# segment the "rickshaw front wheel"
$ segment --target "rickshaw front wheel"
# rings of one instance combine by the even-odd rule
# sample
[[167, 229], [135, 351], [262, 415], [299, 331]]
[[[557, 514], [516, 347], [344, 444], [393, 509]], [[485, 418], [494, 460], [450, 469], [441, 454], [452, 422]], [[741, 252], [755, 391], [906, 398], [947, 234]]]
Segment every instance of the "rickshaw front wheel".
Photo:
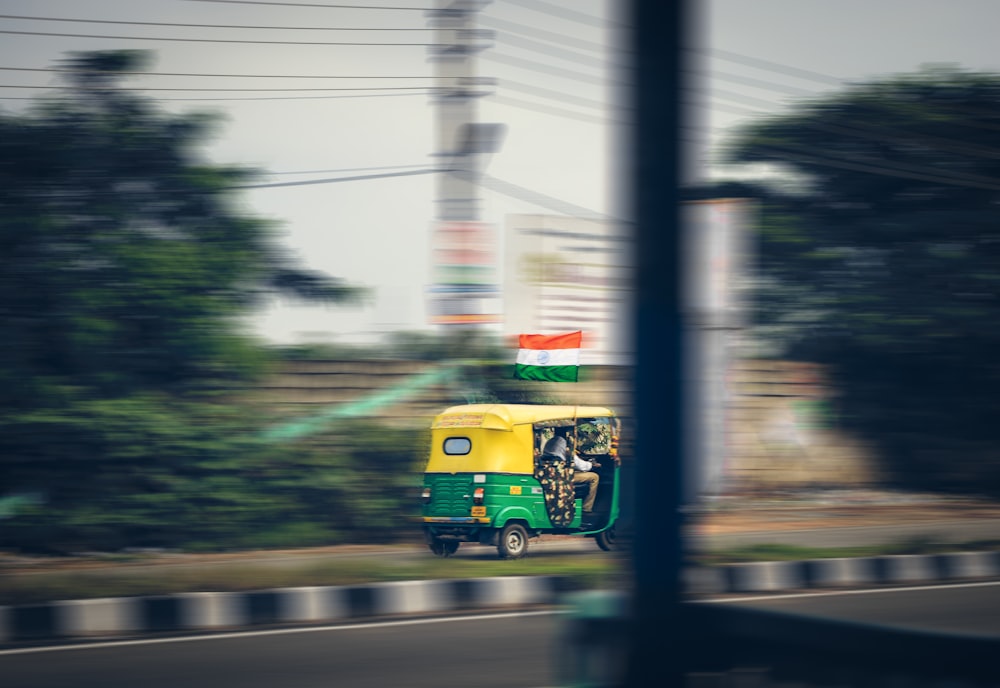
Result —
[[498, 540], [497, 548], [500, 558], [505, 559], [515, 559], [523, 557], [527, 550], [528, 540], [528, 536], [527, 532], [523, 526], [517, 523], [509, 523], [503, 529]]
[[429, 543], [429, 547], [435, 555], [443, 557], [448, 557], [454, 554], [458, 550], [460, 542], [455, 541], [435, 539]]

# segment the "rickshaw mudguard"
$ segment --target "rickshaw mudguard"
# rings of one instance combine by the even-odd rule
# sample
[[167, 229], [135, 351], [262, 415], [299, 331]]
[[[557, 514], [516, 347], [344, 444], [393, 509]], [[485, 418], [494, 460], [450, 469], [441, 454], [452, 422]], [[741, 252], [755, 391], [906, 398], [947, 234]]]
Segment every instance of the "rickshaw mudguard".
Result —
[[518, 505], [504, 506], [494, 517], [492, 524], [495, 528], [503, 528], [507, 522], [514, 520], [524, 521], [532, 529], [538, 528], [537, 520], [531, 510], [525, 507]]

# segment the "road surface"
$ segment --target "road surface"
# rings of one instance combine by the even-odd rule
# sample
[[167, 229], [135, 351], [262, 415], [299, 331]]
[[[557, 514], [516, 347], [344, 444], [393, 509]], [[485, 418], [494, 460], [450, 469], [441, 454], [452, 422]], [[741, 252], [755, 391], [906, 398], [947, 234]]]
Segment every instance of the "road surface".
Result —
[[[251, 632], [0, 651], [1, 684], [15, 688], [129, 688], [140, 684], [146, 688], [218, 688], [223, 685], [244, 688], [305, 688], [405, 686], [409, 688], [535, 688], [557, 685], [559, 663], [567, 647], [560, 641], [565, 616], [542, 611], [529, 613], [491, 614], [447, 618], [369, 623], [305, 629], [279, 629]], [[729, 598], [711, 604], [736, 604], [938, 631], [965, 632], [1000, 636], [1000, 582], [974, 584]]]

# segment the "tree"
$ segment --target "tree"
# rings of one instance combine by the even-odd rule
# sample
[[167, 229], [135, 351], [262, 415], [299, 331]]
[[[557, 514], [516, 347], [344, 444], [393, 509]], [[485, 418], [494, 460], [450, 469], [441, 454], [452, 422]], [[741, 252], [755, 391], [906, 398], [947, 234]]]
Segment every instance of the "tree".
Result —
[[208, 164], [199, 158], [199, 145], [207, 134], [210, 119], [202, 115], [167, 115], [154, 103], [120, 87], [122, 77], [142, 64], [144, 52], [107, 52], [76, 55], [66, 62], [70, 90], [26, 116], [0, 116], [0, 262], [0, 403], [22, 405], [26, 397], [37, 398], [43, 383], [62, 380], [85, 386], [99, 395], [118, 395], [150, 387], [183, 389], [213, 378], [238, 374], [253, 350], [240, 335], [236, 318], [266, 292], [278, 289], [309, 298], [342, 301], [359, 292], [337, 280], [301, 270], [282, 258], [267, 223], [236, 211], [234, 187], [247, 180], [251, 171]]
[[1000, 76], [938, 69], [850, 86], [840, 93], [803, 104], [793, 113], [750, 126], [734, 141], [727, 155], [739, 164], [768, 163], [784, 170], [795, 186], [765, 188], [761, 193], [761, 323], [768, 332], [780, 333], [789, 355], [829, 364], [842, 394], [839, 405], [845, 423], [874, 443], [895, 481], [924, 488], [1000, 491], [1000, 463], [994, 458], [1000, 435], [998, 392], [1000, 379], [1000, 211]]
[[[269, 224], [237, 211], [237, 186], [251, 178], [252, 171], [206, 163], [199, 150], [213, 120], [203, 115], [173, 115], [121, 85], [124, 77], [144, 64], [146, 53], [122, 51], [75, 54], [65, 62], [68, 89], [22, 115], [0, 114], [0, 507], [9, 543], [70, 548], [96, 543], [177, 542], [179, 536], [161, 537], [155, 531], [169, 527], [169, 515], [191, 514], [185, 526], [195, 529], [205, 516], [224, 508], [245, 515], [253, 500], [236, 505], [238, 492], [252, 484], [246, 467], [274, 453], [249, 446], [244, 438], [261, 426], [254, 418], [211, 403], [205, 392], [224, 391], [261, 368], [263, 348], [241, 333], [238, 318], [266, 294], [278, 291], [309, 299], [342, 302], [363, 292], [334, 278], [300, 269], [280, 254]], [[230, 485], [228, 496], [205, 494], [207, 485]]]

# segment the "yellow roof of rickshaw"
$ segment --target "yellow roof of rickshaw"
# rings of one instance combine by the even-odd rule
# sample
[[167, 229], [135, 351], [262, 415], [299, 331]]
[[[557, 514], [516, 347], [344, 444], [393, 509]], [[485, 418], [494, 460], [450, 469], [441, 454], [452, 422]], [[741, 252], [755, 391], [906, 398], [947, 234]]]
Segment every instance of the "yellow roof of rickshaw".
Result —
[[498, 404], [470, 404], [450, 407], [435, 417], [431, 429], [455, 427], [473, 427], [497, 430], [512, 430], [515, 425], [529, 424], [552, 420], [613, 416], [614, 412], [607, 407], [591, 406], [558, 405]]

